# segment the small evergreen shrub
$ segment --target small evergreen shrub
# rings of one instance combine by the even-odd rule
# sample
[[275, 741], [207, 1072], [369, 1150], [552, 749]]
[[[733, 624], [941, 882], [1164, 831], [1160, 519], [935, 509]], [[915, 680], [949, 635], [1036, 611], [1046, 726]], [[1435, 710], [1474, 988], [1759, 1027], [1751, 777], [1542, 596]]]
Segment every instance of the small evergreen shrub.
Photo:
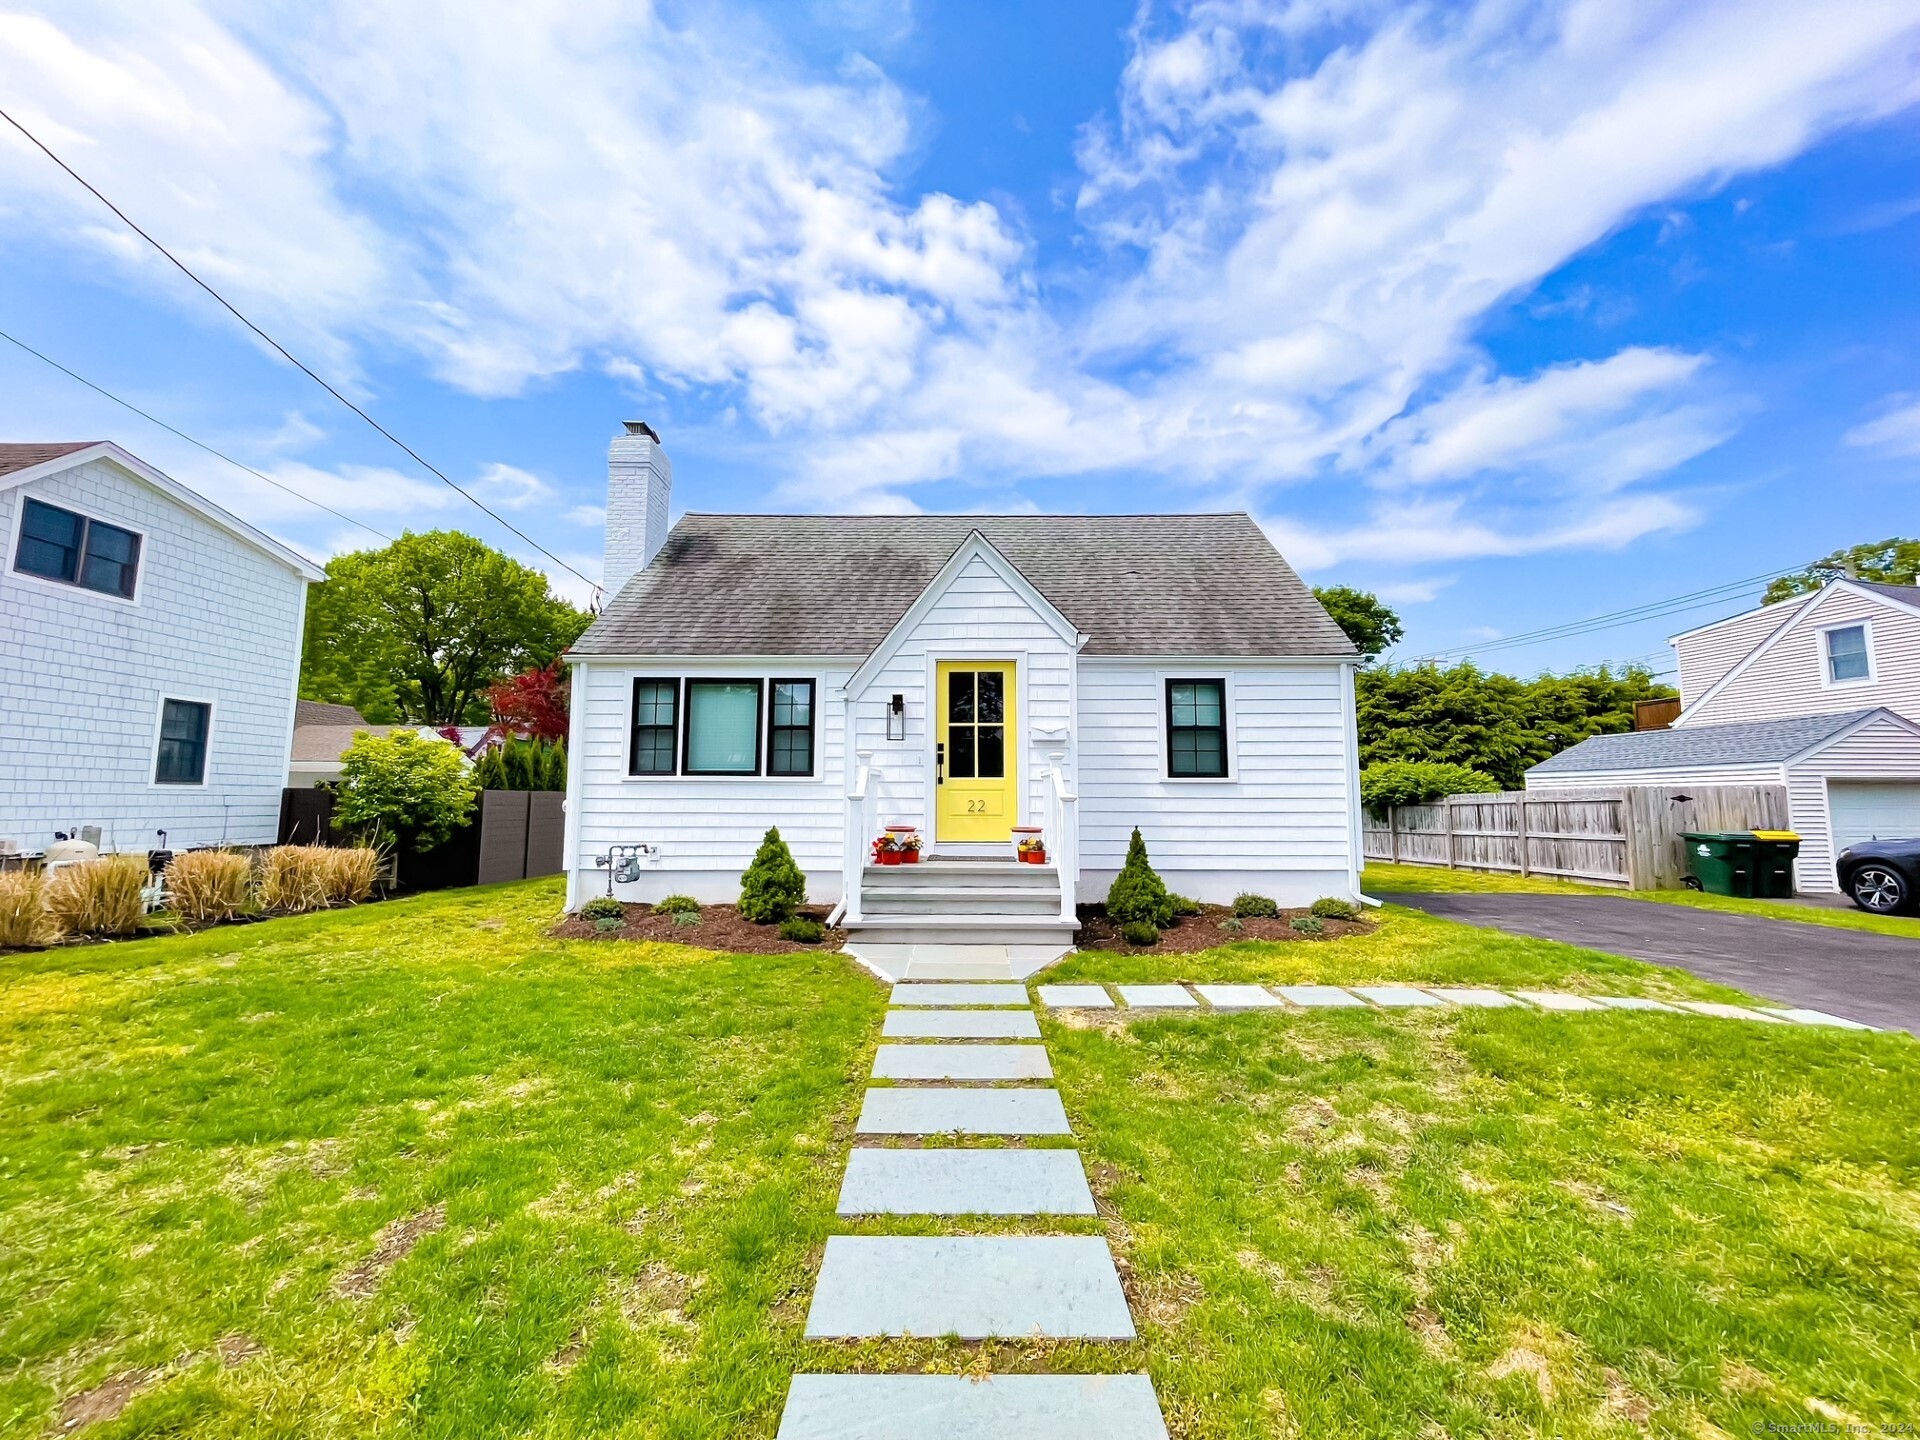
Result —
[[1158, 928], [1148, 921], [1134, 920], [1123, 925], [1121, 931], [1122, 936], [1128, 943], [1138, 946], [1151, 946], [1157, 944], [1160, 938]]
[[566, 751], [562, 744], [511, 737], [486, 751], [473, 763], [472, 775], [479, 788], [485, 790], [537, 791], [557, 791], [566, 789]]
[[1199, 902], [1187, 896], [1171, 893], [1168, 898], [1174, 915], [1178, 917], [1187, 917], [1199, 915], [1203, 910]]
[[659, 912], [671, 914], [686, 913], [697, 914], [700, 908], [699, 903], [690, 896], [679, 894], [666, 896], [654, 905], [654, 909]]
[[1325, 919], [1351, 920], [1357, 918], [1360, 912], [1359, 906], [1351, 902], [1335, 897], [1322, 897], [1313, 902], [1311, 909], [1312, 915]]
[[1132, 833], [1125, 862], [1110, 888], [1105, 909], [1109, 918], [1123, 927], [1132, 922], [1139, 922], [1156, 929], [1171, 924], [1175, 917], [1174, 905], [1163, 881], [1152, 868], [1141, 832], [1136, 826]]
[[701, 917], [697, 909], [692, 911], [682, 910], [670, 911], [673, 925], [682, 928], [699, 925]]
[[825, 931], [820, 921], [809, 917], [794, 916], [782, 922], [779, 928], [779, 934], [783, 939], [794, 942], [808, 944], [817, 943], [823, 939]]
[[770, 828], [743, 876], [739, 908], [743, 918], [757, 925], [787, 920], [805, 899], [806, 889], [805, 877], [776, 828]]
[[594, 928], [598, 933], [609, 933], [624, 928], [624, 917], [603, 917], [595, 917], [593, 922]]
[[1224, 932], [1235, 933], [1243, 932], [1246, 928], [1243, 920], [1233, 915], [1220, 920], [1218, 928]]
[[1292, 917], [1289, 922], [1290, 928], [1297, 933], [1310, 936], [1322, 935], [1325, 930], [1325, 921], [1316, 915], [1307, 914]]
[[601, 895], [593, 898], [581, 906], [579, 913], [582, 917], [592, 920], [609, 919], [624, 920], [625, 908], [621, 901], [610, 895]]
[[1236, 917], [1244, 918], [1277, 918], [1279, 911], [1277, 904], [1272, 898], [1248, 892], [1239, 894], [1234, 900], [1233, 909]]

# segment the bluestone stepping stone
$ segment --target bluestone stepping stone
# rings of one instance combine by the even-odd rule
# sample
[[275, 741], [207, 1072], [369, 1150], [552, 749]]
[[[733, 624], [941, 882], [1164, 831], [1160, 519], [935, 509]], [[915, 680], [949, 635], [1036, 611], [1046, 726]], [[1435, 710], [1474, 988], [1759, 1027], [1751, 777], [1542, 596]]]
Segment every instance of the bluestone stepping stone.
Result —
[[960, 1039], [1041, 1039], [1037, 1019], [1031, 1011], [926, 1009], [891, 1011], [886, 1015], [882, 1035], [889, 1038]]
[[1442, 1002], [1427, 993], [1407, 986], [1387, 985], [1351, 987], [1354, 993], [1384, 1008], [1407, 1008], [1439, 1006]]
[[1136, 1333], [1106, 1240], [1093, 1236], [979, 1236], [965, 1237], [835, 1236], [828, 1239], [805, 1330], [808, 1339], [880, 1336], [1133, 1339]]
[[1499, 1008], [1516, 1007], [1521, 1003], [1510, 996], [1496, 990], [1473, 988], [1449, 988], [1429, 987], [1428, 993], [1454, 1005], [1473, 1008]]
[[923, 1089], [898, 1087], [867, 1090], [855, 1133], [865, 1135], [932, 1135], [957, 1134], [1021, 1136], [1070, 1134], [1070, 1126], [1058, 1092], [1050, 1089]]
[[1785, 1020], [1804, 1025], [1834, 1027], [1846, 1029], [1868, 1031], [1874, 1028], [1860, 1022], [1813, 1009], [1772, 1007], [1761, 1007], [1766, 1013], [1778, 1016]]
[[1515, 990], [1515, 995], [1545, 1010], [1560, 1012], [1592, 1011], [1606, 1008], [1599, 1003], [1586, 997], [1562, 992], [1548, 992], [1528, 990]]
[[1056, 984], [1037, 986], [1039, 1001], [1050, 1008], [1114, 1008], [1114, 1001], [1102, 986], [1089, 984]]
[[1218, 985], [1196, 984], [1193, 988], [1208, 1004], [1218, 1009], [1282, 1008], [1283, 1002], [1257, 985], [1246, 984]]
[[1150, 1378], [1142, 1374], [1096, 1375], [1013, 1374], [989, 1376], [908, 1374], [904, 1375], [795, 1375], [775, 1440], [1168, 1440]]
[[893, 1006], [938, 1007], [986, 1006], [1012, 1006], [1027, 1007], [1029, 1003], [1025, 988], [1021, 984], [963, 983], [900, 983], [893, 987], [889, 1001]]
[[1766, 1023], [1783, 1024], [1787, 1022], [1778, 1016], [1747, 1008], [1719, 1002], [1691, 1001], [1681, 1001], [1675, 1002], [1682, 1008], [1701, 1014], [1721, 1018], [1756, 1020]]
[[993, 1081], [1049, 1079], [1053, 1074], [1043, 1045], [882, 1045], [878, 1047], [872, 1074], [876, 1078], [911, 1080]]
[[1126, 1005], [1141, 1008], [1198, 1008], [1199, 1002], [1180, 985], [1119, 985], [1115, 987]]
[[1341, 987], [1318, 985], [1288, 985], [1269, 987], [1293, 1004], [1308, 1008], [1365, 1008], [1365, 1002]]
[[1625, 1010], [1658, 1011], [1677, 1013], [1674, 1006], [1647, 997], [1593, 996], [1600, 1004], [1609, 1008]]
[[1076, 1150], [1038, 1149], [855, 1149], [851, 1153], [837, 1207], [840, 1214], [995, 1215], [1093, 1215], [1097, 1211]]

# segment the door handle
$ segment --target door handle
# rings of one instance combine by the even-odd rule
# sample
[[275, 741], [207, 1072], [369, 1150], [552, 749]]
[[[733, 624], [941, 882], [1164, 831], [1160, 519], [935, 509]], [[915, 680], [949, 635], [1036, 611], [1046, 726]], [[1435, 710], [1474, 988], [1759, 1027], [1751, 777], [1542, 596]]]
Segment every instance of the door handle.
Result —
[[944, 743], [936, 743], [936, 785], [944, 785]]

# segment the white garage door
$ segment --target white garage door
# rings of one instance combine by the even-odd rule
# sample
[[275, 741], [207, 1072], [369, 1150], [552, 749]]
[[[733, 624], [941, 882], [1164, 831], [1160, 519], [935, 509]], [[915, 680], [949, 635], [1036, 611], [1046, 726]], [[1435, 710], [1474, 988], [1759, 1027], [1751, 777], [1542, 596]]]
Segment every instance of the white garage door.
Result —
[[1836, 853], [1865, 839], [1920, 838], [1920, 782], [1863, 783], [1833, 781], [1828, 788]]

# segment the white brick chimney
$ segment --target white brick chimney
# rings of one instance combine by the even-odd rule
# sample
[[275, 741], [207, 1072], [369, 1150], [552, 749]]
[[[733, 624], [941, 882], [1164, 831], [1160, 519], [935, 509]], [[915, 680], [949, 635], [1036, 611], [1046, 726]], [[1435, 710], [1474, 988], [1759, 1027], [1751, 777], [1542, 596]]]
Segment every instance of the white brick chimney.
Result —
[[666, 541], [670, 520], [671, 464], [654, 429], [644, 421], [625, 421], [624, 431], [610, 443], [603, 585], [604, 594], [609, 601], [619, 593], [629, 578], [647, 565]]

